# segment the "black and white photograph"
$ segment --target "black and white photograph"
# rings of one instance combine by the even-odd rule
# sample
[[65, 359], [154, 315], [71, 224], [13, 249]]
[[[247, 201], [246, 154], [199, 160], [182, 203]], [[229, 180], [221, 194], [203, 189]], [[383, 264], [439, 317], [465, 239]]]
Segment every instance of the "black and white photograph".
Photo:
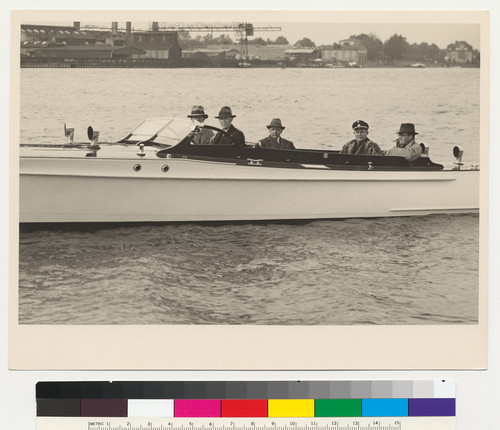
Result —
[[[12, 186], [19, 186], [12, 207], [17, 270], [14, 277], [16, 331], [61, 330], [67, 334], [71, 327], [108, 332], [134, 325], [134, 336], [151, 327], [196, 331], [199, 337], [223, 327], [237, 343], [259, 341], [249, 330], [272, 334], [269, 345], [283, 337], [316, 338], [320, 345], [332, 334], [348, 330], [349, 335], [379, 338], [379, 329], [390, 328], [403, 340], [421, 332], [420, 345], [458, 342], [463, 330], [479, 344], [474, 366], [484, 364], [488, 213], [488, 40], [487, 12], [314, 13], [277, 11], [231, 14], [198, 11], [154, 14], [126, 12], [55, 11], [38, 19], [32, 10], [17, 14], [12, 31], [18, 33], [18, 99], [11, 111], [17, 118], [18, 133], [11, 146], [19, 170]], [[354, 366], [377, 367], [379, 363], [356, 361]], [[446, 367], [447, 363], [435, 359], [427, 366]], [[312, 369], [325, 366], [324, 361], [312, 364]], [[256, 366], [267, 367], [263, 358]]]

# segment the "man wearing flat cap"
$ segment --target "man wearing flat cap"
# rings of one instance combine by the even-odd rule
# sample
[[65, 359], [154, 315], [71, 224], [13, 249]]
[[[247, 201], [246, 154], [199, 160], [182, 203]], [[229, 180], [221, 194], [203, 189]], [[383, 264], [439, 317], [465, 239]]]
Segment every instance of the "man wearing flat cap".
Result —
[[270, 123], [267, 127], [269, 131], [269, 136], [259, 141], [256, 146], [267, 149], [295, 149], [294, 145], [292, 142], [285, 139], [281, 137], [281, 133], [285, 128], [282, 124], [280, 118], [273, 118]]
[[410, 123], [402, 123], [398, 132], [397, 131], [398, 137], [396, 141], [396, 146], [387, 151], [385, 151], [385, 155], [392, 156], [402, 156], [410, 162], [414, 161], [419, 158], [422, 154], [422, 147], [416, 142], [415, 137], [418, 133], [415, 132], [415, 128], [414, 124]]
[[192, 109], [191, 114], [186, 116], [193, 120], [194, 124], [200, 127], [193, 133], [193, 137], [191, 139], [192, 143], [196, 145], [209, 145], [210, 141], [214, 134], [212, 130], [203, 128], [203, 123], [209, 116], [205, 114], [203, 106], [193, 106]]
[[356, 138], [346, 143], [342, 148], [341, 153], [344, 154], [369, 155], [382, 155], [383, 152], [378, 145], [367, 137], [368, 135], [369, 124], [362, 120], [356, 120], [352, 125], [353, 133]]
[[245, 137], [243, 133], [232, 125], [233, 118], [237, 115], [233, 115], [230, 107], [225, 106], [220, 109], [219, 115], [214, 118], [219, 119], [220, 125], [223, 133], [219, 132], [212, 138], [210, 144], [217, 145], [230, 145], [245, 146]]

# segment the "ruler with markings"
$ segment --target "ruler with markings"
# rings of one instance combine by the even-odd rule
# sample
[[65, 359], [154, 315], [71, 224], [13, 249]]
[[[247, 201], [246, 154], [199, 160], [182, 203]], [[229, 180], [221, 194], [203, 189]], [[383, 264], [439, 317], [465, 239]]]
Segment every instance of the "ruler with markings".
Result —
[[106, 418], [60, 417], [37, 417], [37, 430], [452, 430], [456, 430], [455, 417], [404, 417], [358, 418], [354, 419], [350, 418], [320, 419], [314, 421], [302, 419], [287, 419], [281, 418], [276, 420], [259, 418], [245, 419], [238, 418], [234, 419], [221, 418], [208, 420], [204, 419], [183, 420], [152, 417], [148, 418]]
[[177, 420], [153, 417], [147, 418], [106, 418], [60, 417], [37, 417], [37, 430], [455, 430], [455, 417], [403, 417], [359, 418], [353, 419], [349, 418], [321, 419], [315, 421], [300, 419], [293, 420], [281, 418], [275, 420], [259, 418], [251, 419], [237, 419], [220, 418], [212, 420], [203, 419]]

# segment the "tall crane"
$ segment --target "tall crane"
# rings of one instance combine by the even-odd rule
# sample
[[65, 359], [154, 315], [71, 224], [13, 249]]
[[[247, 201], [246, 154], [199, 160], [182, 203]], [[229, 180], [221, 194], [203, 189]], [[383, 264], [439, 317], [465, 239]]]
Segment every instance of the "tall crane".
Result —
[[[240, 54], [243, 59], [248, 59], [248, 36], [253, 36], [255, 31], [259, 32], [264, 31], [269, 31], [276, 32], [281, 31], [281, 27], [273, 26], [255, 26], [251, 23], [225, 22], [180, 22], [174, 23], [160, 22], [153, 22], [149, 24], [149, 31], [155, 32], [162, 31], [191, 32], [201, 32], [213, 34], [215, 32], [235, 32], [240, 44]], [[123, 31], [127, 32], [143, 31], [145, 30], [136, 30], [132, 28], [131, 22], [126, 22], [126, 28], [119, 28], [118, 22], [112, 22], [110, 27], [106, 25], [81, 25], [78, 22], [78, 28], [83, 30], [111, 32], [113, 35]]]
[[230, 23], [212, 22], [203, 22], [185, 23], [181, 22], [175, 23], [161, 23], [153, 22], [149, 28], [153, 31], [157, 31], [161, 30], [166, 31], [202, 32], [214, 34], [212, 32], [236, 32], [240, 45], [240, 53], [242, 58], [248, 59], [248, 36], [253, 36], [255, 31], [281, 31], [281, 27], [267, 26], [259, 26], [257, 27], [250, 23], [240, 23], [234, 22]]

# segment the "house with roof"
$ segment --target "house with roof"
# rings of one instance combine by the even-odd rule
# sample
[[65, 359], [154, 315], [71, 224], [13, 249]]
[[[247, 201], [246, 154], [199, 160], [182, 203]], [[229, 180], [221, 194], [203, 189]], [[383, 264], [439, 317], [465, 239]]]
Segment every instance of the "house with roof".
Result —
[[325, 62], [346, 64], [355, 63], [359, 65], [364, 65], [367, 61], [367, 50], [361, 42], [354, 38], [348, 38], [340, 41], [332, 45], [322, 46], [320, 47], [321, 57]]
[[285, 52], [285, 59], [289, 61], [298, 62], [308, 62], [313, 61], [318, 58], [318, 51], [314, 48], [308, 48], [294, 47], [296, 48], [286, 49]]
[[457, 41], [447, 46], [447, 54], [450, 63], [461, 64], [465, 64], [473, 62], [473, 49], [471, 45], [464, 41]]
[[170, 59], [177, 60], [181, 58], [182, 54], [182, 50], [178, 43], [178, 32], [158, 31], [145, 31], [143, 32], [135, 32], [129, 35], [127, 43], [132, 46], [142, 49], [146, 52], [145, 58], [162, 59]]

